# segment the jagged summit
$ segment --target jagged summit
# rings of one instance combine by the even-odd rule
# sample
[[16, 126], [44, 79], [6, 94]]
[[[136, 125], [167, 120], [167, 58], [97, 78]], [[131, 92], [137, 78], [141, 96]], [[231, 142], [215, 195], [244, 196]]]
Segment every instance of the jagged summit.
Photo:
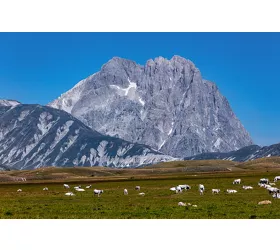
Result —
[[138, 65], [136, 62], [118, 57], [113, 58], [103, 65], [100, 71], [82, 81], [77, 85], [49, 104], [50, 106], [67, 111], [90, 127], [100, 132], [111, 136], [115, 136], [129, 141], [141, 143], [148, 145], [167, 154], [177, 157], [184, 157], [206, 152], [229, 152], [252, 144], [251, 138], [231, 109], [227, 100], [219, 91], [215, 83], [203, 79], [199, 70], [192, 61], [176, 55], [169, 60], [163, 57], [148, 60], [145, 65]]

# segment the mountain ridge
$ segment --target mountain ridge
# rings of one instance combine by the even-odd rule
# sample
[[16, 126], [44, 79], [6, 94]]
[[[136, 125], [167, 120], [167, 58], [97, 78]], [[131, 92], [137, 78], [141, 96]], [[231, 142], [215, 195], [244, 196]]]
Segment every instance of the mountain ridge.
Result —
[[145, 164], [174, 159], [171, 157], [163, 154], [145, 145], [139, 144], [134, 144], [124, 140], [100, 134], [87, 126], [67, 112], [49, 107], [36, 104], [21, 104], [7, 110], [0, 117], [1, 121], [0, 126], [0, 164], [17, 169], [31, 169], [44, 166], [62, 166], [66, 167], [77, 166], [95, 166], [99, 165], [103, 166], [122, 167], [137, 167]]
[[262, 158], [267, 158], [276, 156], [280, 156], [280, 143], [276, 144], [273, 144], [269, 146], [266, 146], [262, 147], [257, 145], [253, 145], [239, 149], [240, 150], [224, 153], [206, 153], [184, 158], [186, 160], [205, 160], [218, 159], [235, 161], [242, 162], [246, 162]]

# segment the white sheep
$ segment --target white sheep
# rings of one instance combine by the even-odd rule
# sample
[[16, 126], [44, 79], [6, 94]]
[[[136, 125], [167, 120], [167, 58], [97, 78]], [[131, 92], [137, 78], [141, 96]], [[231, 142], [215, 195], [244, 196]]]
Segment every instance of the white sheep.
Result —
[[103, 190], [99, 190], [96, 189], [95, 188], [93, 192], [95, 196], [96, 194], [98, 197], [102, 194], [100, 193], [103, 193]]
[[279, 189], [275, 187], [270, 187], [266, 189], [269, 191], [269, 194], [276, 193], [280, 192], [279, 191]]
[[135, 190], [140, 191], [140, 186], [136, 186], [135, 189]]
[[271, 204], [272, 202], [268, 200], [266, 200], [258, 202], [258, 205], [262, 205]]
[[205, 190], [205, 188], [203, 184], [199, 184], [199, 189], [200, 195], [204, 195], [203, 194]]
[[71, 192], [68, 192], [64, 194], [67, 196], [74, 196], [76, 195]]
[[280, 176], [276, 176], [274, 179], [274, 182], [278, 182], [276, 181], [280, 180]]
[[92, 187], [92, 185], [88, 185], [90, 186], [86, 186], [86, 189], [88, 189]]
[[253, 187], [251, 186], [242, 186], [242, 188], [246, 190], [253, 189]]
[[183, 190], [187, 190], [192, 188], [188, 185], [186, 184], [185, 184], [181, 185], [177, 185]]
[[80, 184], [79, 186], [75, 186], [74, 189], [76, 190], [81, 188]]
[[67, 184], [63, 184], [63, 186], [64, 188], [69, 189], [71, 187]]
[[241, 184], [241, 179], [235, 179], [233, 182], [233, 184]]
[[212, 194], [218, 194], [220, 191], [220, 189], [212, 189]]
[[186, 203], [180, 202], [178, 202], [178, 206], [186, 206]]
[[178, 187], [177, 185], [176, 190], [175, 192], [178, 193], [178, 192], [182, 193], [182, 189], [179, 185]]
[[48, 188], [46, 187], [42, 189], [44, 190], [42, 191], [48, 191]]
[[145, 196], [145, 193], [141, 192], [143, 193], [139, 193], [140, 196]]
[[280, 193], [273, 193], [272, 197], [275, 198], [280, 199]]
[[128, 195], [128, 190], [126, 189], [124, 189], [124, 195]]
[[84, 192], [86, 190], [81, 188], [76, 188], [75, 190], [79, 192]]
[[237, 193], [237, 191], [236, 190], [228, 189], [227, 188], [227, 193]]
[[18, 189], [17, 192], [22, 192], [22, 189]]
[[258, 184], [260, 185], [261, 184], [269, 184], [269, 179], [265, 178], [261, 178]]

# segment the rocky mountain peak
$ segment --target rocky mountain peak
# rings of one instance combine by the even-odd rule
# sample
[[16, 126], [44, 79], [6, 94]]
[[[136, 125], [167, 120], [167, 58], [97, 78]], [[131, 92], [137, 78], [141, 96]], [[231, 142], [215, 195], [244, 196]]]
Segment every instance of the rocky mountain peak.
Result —
[[[145, 65], [141, 66], [130, 60], [114, 57], [109, 62], [102, 66], [101, 71], [96, 73], [93, 77], [87, 78], [80, 84], [78, 93], [69, 90], [60, 98], [52, 102], [50, 106], [67, 111], [90, 127], [100, 132], [111, 136], [115, 136], [129, 141], [141, 143], [148, 145], [155, 149], [176, 157], [184, 157], [206, 152], [226, 152], [235, 150], [252, 144], [251, 138], [231, 109], [227, 100], [219, 91], [215, 83], [203, 79], [199, 70], [191, 61], [179, 56], [173, 56], [170, 60], [160, 57], [148, 60]], [[70, 104], [65, 107], [65, 103]]]

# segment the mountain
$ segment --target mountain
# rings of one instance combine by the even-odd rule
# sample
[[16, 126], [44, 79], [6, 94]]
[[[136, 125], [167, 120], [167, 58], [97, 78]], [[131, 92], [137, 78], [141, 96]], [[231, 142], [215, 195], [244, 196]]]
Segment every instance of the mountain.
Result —
[[231, 109], [227, 100], [219, 91], [214, 83], [203, 79], [200, 72], [191, 61], [175, 55], [171, 60], [159, 57], [153, 60], [148, 60], [144, 66], [138, 65], [133, 61], [115, 57], [101, 67], [100, 71], [81, 81], [71, 89], [49, 104], [49, 106], [67, 111], [98, 132], [117, 137], [134, 142], [143, 143], [174, 157], [184, 157], [206, 152], [229, 152], [252, 144], [251, 138]]
[[275, 144], [270, 146], [261, 147], [257, 145], [253, 145], [246, 147], [243, 148], [239, 150], [226, 153], [206, 153], [184, 158], [186, 160], [196, 160], [217, 159], [230, 160], [235, 161], [244, 162], [261, 158], [277, 156], [280, 156], [280, 142], [279, 144]]
[[24, 105], [20, 104], [7, 109], [0, 117], [0, 164], [17, 169], [31, 169], [43, 166], [63, 166], [67, 167], [76, 166], [94, 166], [98, 165], [116, 167], [136, 167], [157, 162], [172, 160], [173, 158], [165, 155], [144, 145], [131, 143], [121, 139], [103, 135], [91, 129], [75, 118], [67, 112], [49, 107], [37, 105]]
[[242, 162], [252, 159], [252, 157], [261, 147], [257, 145], [250, 145], [252, 146], [247, 146], [238, 150], [225, 153], [213, 152], [200, 154], [193, 156], [183, 158], [186, 160], [207, 160], [218, 159], [235, 161]]
[[21, 103], [15, 100], [12, 100], [0, 99], [0, 106], [13, 107], [20, 104]]

